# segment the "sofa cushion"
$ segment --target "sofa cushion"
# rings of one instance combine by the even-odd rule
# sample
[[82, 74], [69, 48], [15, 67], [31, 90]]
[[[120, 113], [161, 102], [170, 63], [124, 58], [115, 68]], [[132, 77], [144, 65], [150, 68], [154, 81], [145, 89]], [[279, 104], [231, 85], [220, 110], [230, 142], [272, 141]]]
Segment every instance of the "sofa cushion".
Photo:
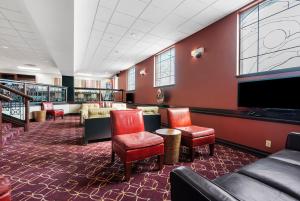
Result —
[[255, 179], [241, 174], [235, 173], [231, 173], [226, 175], [225, 175], [214, 180], [213, 183], [217, 184], [220, 187], [232, 195], [240, 200], [255, 201], [294, 201], [299, 199], [294, 198], [291, 196], [281, 191]]
[[99, 108], [99, 104], [97, 103], [83, 103], [81, 107], [82, 110], [87, 110], [91, 108]]
[[181, 127], [177, 127], [175, 128], [181, 131], [182, 131], [182, 136], [191, 138], [195, 138], [202, 137], [214, 134], [214, 129], [210, 128], [202, 127], [191, 125], [192, 126]]
[[142, 110], [144, 115], [150, 115], [159, 114], [159, 107], [155, 106], [146, 106], [142, 107], [140, 106], [136, 108]]
[[163, 138], [157, 135], [146, 131], [142, 131], [137, 133], [127, 134], [113, 136], [113, 140], [115, 144], [116, 143], [125, 150], [137, 149], [147, 147], [156, 145], [160, 144], [164, 142]]
[[257, 161], [254, 163], [246, 166], [239, 170], [238, 173], [243, 174], [258, 180], [264, 183], [288, 194], [300, 200], [300, 193], [299, 189], [300, 183], [300, 170], [299, 166], [295, 165], [271, 158], [266, 158]]
[[282, 150], [276, 153], [269, 156], [269, 158], [271, 158], [286, 162], [292, 164], [300, 166], [300, 152], [298, 151], [286, 149], [284, 150]]
[[93, 116], [109, 116], [110, 112], [112, 109], [113, 108], [90, 108], [88, 111], [88, 118], [92, 117]]

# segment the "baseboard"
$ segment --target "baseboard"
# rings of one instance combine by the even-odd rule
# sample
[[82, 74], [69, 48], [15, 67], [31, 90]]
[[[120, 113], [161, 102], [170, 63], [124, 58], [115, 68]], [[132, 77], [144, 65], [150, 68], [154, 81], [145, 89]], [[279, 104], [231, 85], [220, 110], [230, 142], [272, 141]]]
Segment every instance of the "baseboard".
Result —
[[237, 149], [256, 156], [260, 158], [266, 157], [266, 156], [270, 155], [270, 153], [266, 152], [250, 147], [236, 143], [222, 139], [218, 138], [217, 137], [216, 142], [225, 146], [226, 146]]

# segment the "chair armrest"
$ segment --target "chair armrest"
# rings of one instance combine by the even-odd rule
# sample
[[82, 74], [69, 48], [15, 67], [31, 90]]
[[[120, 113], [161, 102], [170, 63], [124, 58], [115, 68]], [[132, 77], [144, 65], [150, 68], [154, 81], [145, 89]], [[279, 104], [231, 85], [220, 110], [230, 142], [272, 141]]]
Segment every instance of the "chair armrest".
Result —
[[236, 201], [238, 200], [218, 186], [212, 182], [199, 175], [195, 172], [189, 168], [181, 166], [175, 169], [170, 173], [171, 191], [171, 201], [180, 201], [184, 200], [195, 201], [201, 200], [202, 201]]
[[300, 133], [294, 132], [292, 132], [288, 134], [286, 142], [286, 149], [290, 149], [300, 151]]

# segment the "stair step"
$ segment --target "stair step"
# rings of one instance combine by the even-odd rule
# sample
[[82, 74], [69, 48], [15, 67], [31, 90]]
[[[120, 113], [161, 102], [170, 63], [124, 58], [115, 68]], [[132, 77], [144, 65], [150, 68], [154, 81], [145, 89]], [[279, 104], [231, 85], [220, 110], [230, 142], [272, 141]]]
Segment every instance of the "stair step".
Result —
[[0, 137], [1, 137], [0, 142], [0, 147], [2, 147], [6, 144], [13, 140], [14, 139], [15, 139], [23, 132], [23, 128], [18, 127], [14, 128], [16, 127], [10, 127], [10, 129], [6, 129], [10, 126], [8, 124], [8, 127], [5, 127], [7, 128], [2, 130], [2, 135]]

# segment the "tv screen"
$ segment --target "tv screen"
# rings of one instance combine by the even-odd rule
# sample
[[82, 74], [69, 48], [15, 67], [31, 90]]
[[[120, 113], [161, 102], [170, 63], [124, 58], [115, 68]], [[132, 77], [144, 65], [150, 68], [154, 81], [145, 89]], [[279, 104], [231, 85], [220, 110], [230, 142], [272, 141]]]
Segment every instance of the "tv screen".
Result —
[[129, 103], [133, 103], [134, 101], [134, 93], [126, 93], [126, 102]]
[[286, 78], [265, 80], [255, 81], [239, 82], [238, 87], [238, 106], [241, 107], [264, 108], [269, 108], [292, 109], [300, 109], [300, 77], [294, 77], [292, 78]]

